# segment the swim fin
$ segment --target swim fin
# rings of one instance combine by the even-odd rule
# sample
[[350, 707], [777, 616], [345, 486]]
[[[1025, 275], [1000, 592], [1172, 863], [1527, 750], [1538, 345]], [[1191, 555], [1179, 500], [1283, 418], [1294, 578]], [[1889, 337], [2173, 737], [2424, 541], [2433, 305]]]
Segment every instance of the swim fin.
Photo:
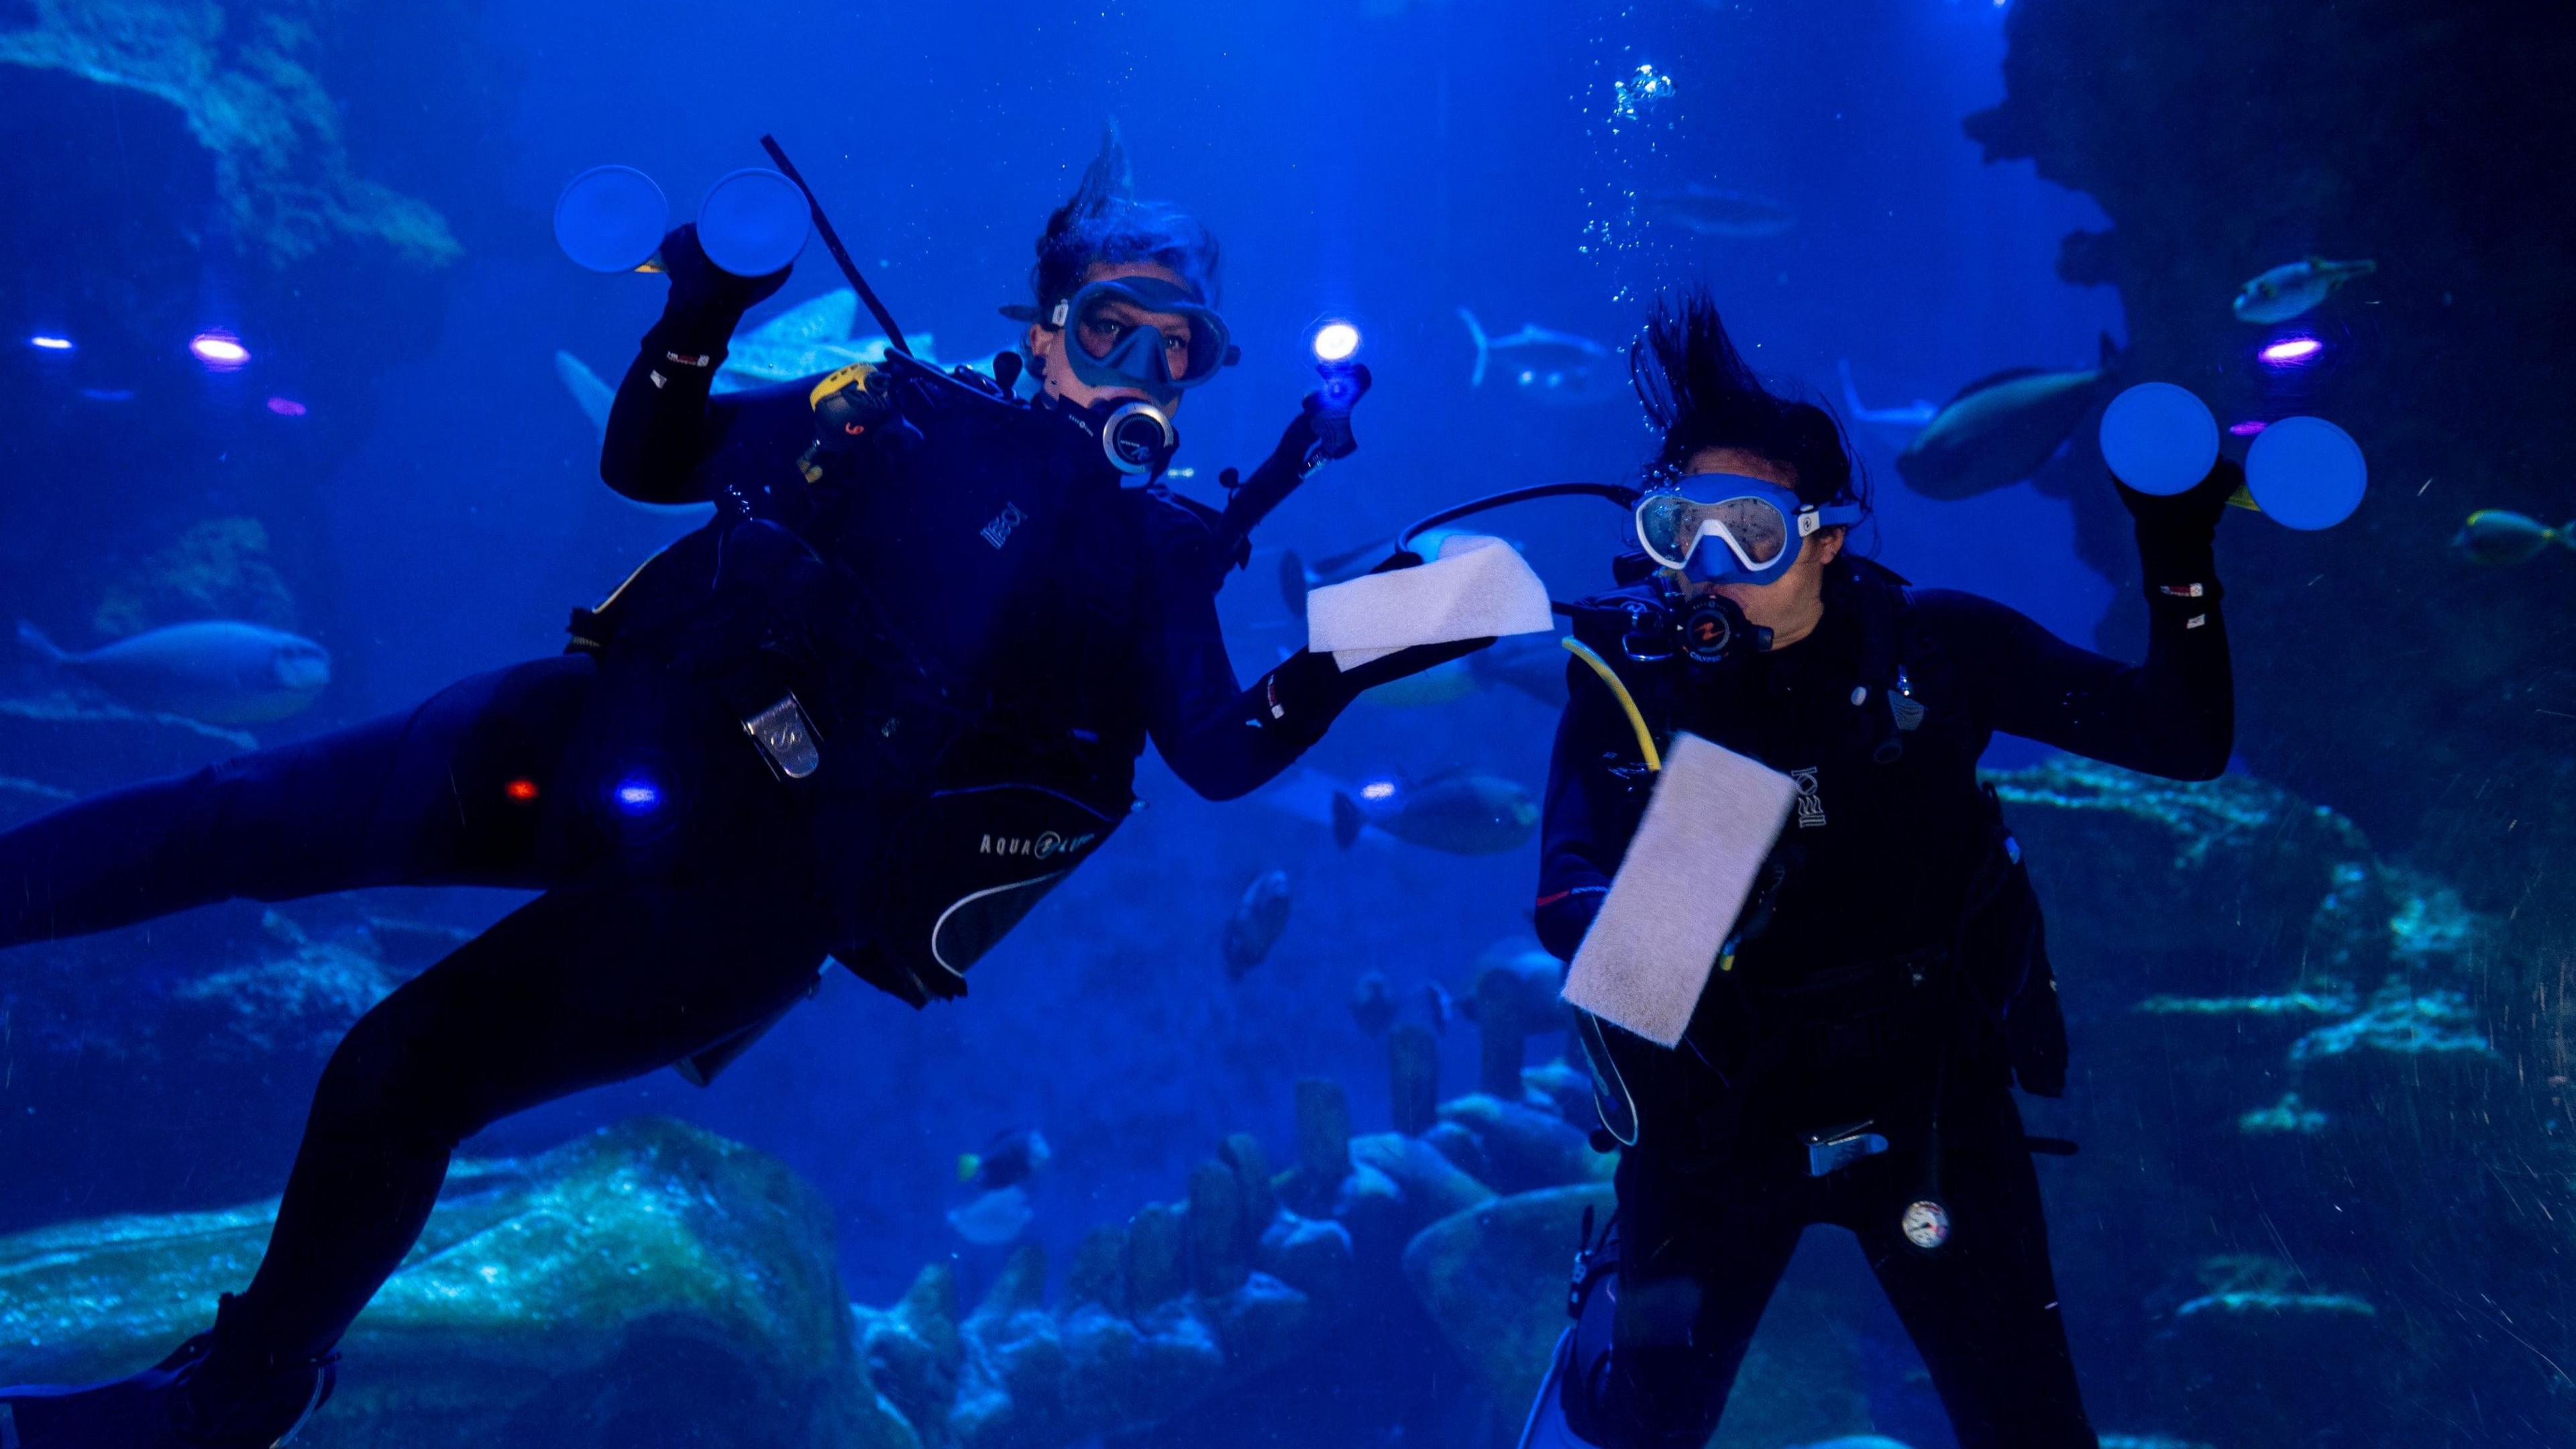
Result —
[[151, 1369], [124, 1378], [81, 1386], [32, 1385], [0, 1388], [0, 1449], [274, 1449], [290, 1440], [331, 1395], [336, 1383], [336, 1353], [306, 1361], [244, 1360], [221, 1341], [227, 1333], [237, 1334], [235, 1298], [227, 1294], [218, 1310], [216, 1328], [193, 1337]]

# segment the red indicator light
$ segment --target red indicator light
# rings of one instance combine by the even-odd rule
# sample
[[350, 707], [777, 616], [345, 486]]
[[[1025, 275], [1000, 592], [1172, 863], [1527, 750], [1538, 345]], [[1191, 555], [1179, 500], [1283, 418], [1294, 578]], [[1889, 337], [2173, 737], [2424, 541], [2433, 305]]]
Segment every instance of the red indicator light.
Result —
[[526, 778], [519, 778], [508, 781], [504, 788], [504, 793], [508, 799], [517, 802], [532, 802], [538, 797], [539, 789], [534, 781]]

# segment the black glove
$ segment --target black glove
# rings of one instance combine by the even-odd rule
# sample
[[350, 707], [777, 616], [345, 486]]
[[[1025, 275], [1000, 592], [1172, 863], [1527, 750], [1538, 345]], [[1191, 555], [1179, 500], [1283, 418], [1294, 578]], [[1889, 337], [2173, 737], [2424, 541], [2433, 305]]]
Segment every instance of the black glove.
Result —
[[1366, 690], [1426, 671], [1491, 646], [1496, 637], [1488, 636], [1446, 643], [1409, 647], [1341, 672], [1340, 679], [1353, 698]]
[[2217, 587], [2214, 574], [2213, 541], [2218, 524], [2245, 478], [2239, 465], [2221, 458], [2202, 481], [2179, 494], [2159, 496], [2142, 493], [2114, 480], [2115, 490], [2135, 522], [2144, 578], [2150, 597], [2198, 584], [2203, 592], [2192, 597], [2215, 597]]
[[675, 228], [664, 237], [658, 260], [671, 283], [661, 328], [666, 344], [692, 346], [702, 351], [719, 351], [744, 313], [781, 289], [793, 267], [754, 278], [741, 278], [724, 270], [707, 257], [699, 242], [694, 222]]

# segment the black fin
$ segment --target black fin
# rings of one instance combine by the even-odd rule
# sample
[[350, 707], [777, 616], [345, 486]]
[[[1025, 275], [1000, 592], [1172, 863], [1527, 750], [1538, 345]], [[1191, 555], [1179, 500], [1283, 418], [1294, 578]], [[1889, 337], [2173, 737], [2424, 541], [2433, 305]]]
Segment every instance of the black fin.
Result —
[[1312, 586], [1313, 580], [1299, 554], [1294, 549], [1284, 550], [1279, 567], [1279, 583], [1282, 596], [1292, 616], [1302, 621], [1307, 615], [1306, 597]]
[[1364, 817], [1358, 804], [1345, 793], [1336, 790], [1332, 802], [1332, 832], [1338, 848], [1347, 849], [1354, 844], [1364, 826]]

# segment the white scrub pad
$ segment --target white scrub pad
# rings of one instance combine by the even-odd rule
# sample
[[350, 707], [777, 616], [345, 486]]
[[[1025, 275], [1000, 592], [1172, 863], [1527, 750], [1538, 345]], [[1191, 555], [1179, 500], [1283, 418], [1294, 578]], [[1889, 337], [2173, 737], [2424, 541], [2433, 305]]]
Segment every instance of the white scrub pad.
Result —
[[1307, 597], [1310, 652], [1331, 652], [1344, 671], [1407, 647], [1547, 631], [1555, 627], [1544, 585], [1517, 551], [1498, 538], [1454, 534], [1443, 541], [1438, 559], [1416, 567], [1366, 575], [1312, 591]]
[[1684, 732], [1673, 737], [1646, 810], [1606, 898], [1571, 964], [1562, 994], [1566, 1002], [1668, 1048], [1679, 1045], [1724, 943], [1791, 808], [1796, 788], [1788, 775]]

